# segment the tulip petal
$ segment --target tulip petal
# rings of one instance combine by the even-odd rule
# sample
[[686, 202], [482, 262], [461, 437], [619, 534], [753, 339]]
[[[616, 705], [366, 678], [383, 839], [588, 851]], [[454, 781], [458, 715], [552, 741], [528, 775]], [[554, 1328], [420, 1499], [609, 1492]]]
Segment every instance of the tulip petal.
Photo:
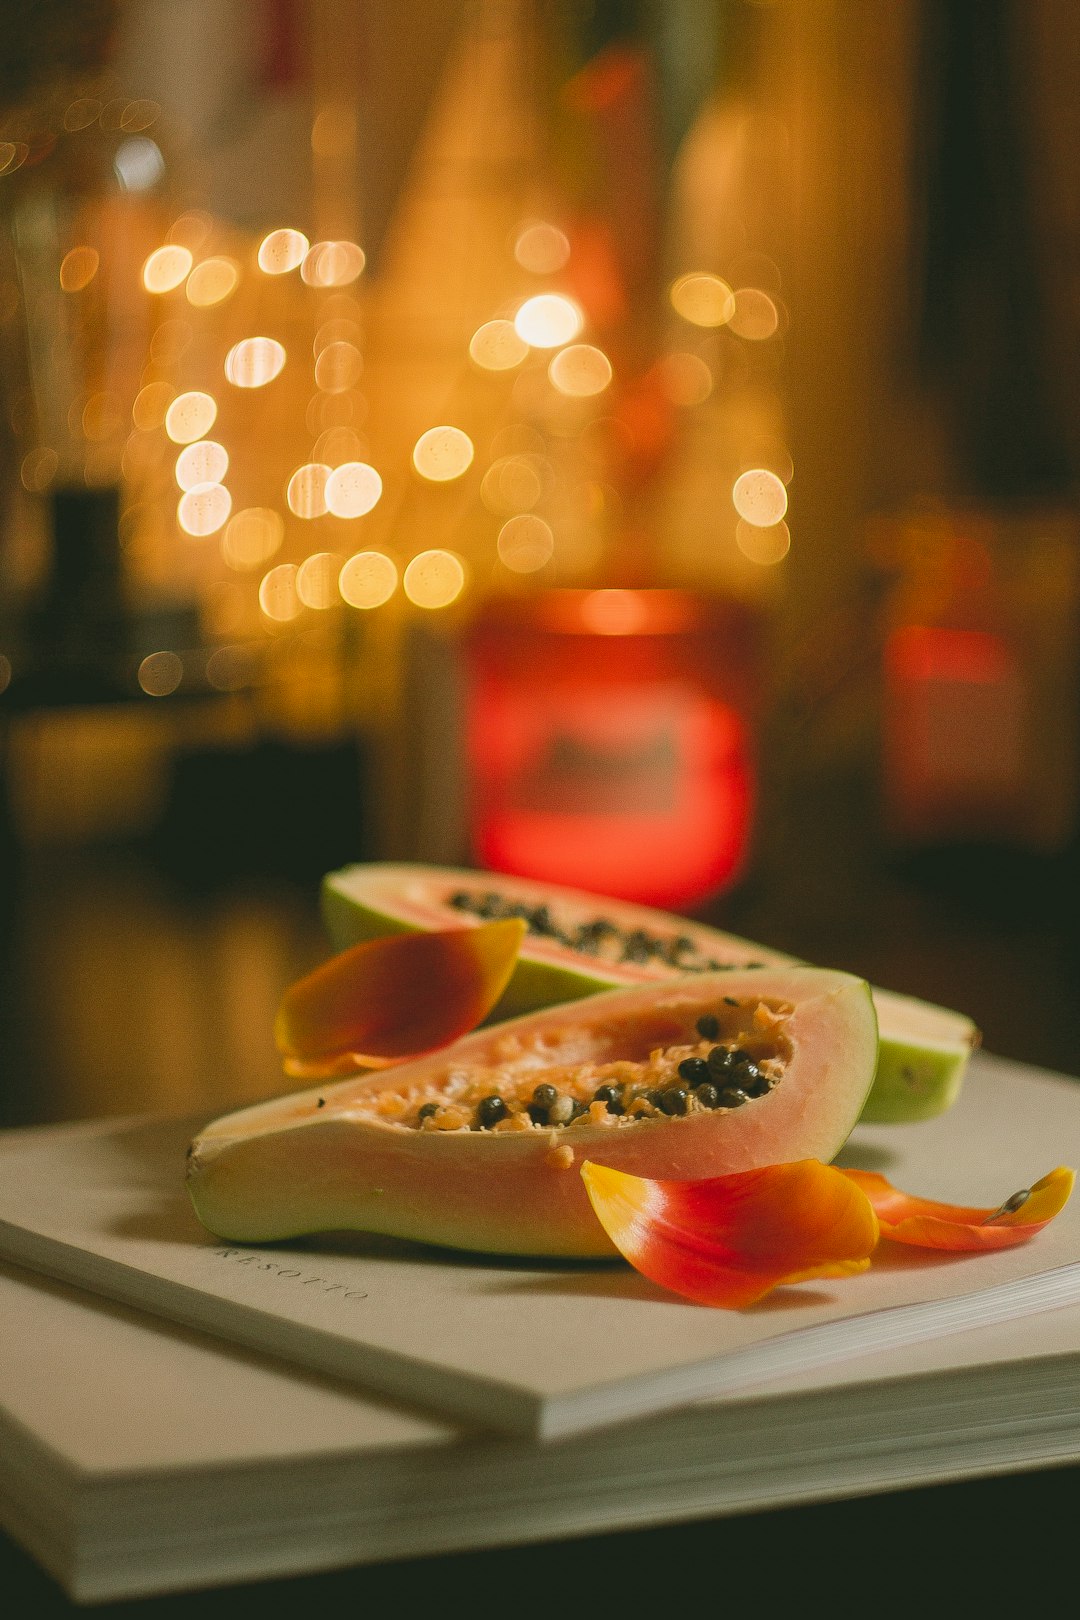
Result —
[[337, 955], [285, 991], [275, 1021], [275, 1040], [290, 1073], [306, 1078], [321, 1078], [354, 1071], [359, 1067], [383, 1067], [436, 1050], [477, 1026], [494, 1006], [510, 978], [526, 926], [514, 917], [467, 929], [397, 934], [359, 944]]
[[938, 1250], [979, 1252], [1016, 1245], [1035, 1235], [1064, 1207], [1074, 1187], [1075, 1171], [1059, 1166], [1028, 1188], [1014, 1194], [997, 1207], [981, 1208], [951, 1205], [903, 1194], [878, 1173], [849, 1170], [842, 1172], [867, 1195], [879, 1218], [882, 1236], [896, 1242]]
[[610, 1238], [631, 1265], [655, 1283], [700, 1303], [736, 1309], [752, 1304], [776, 1286], [816, 1278], [838, 1277], [866, 1270], [878, 1236], [878, 1223], [871, 1204], [859, 1188], [839, 1171], [810, 1159], [695, 1181], [646, 1180], [586, 1160], [581, 1171], [592, 1206]]

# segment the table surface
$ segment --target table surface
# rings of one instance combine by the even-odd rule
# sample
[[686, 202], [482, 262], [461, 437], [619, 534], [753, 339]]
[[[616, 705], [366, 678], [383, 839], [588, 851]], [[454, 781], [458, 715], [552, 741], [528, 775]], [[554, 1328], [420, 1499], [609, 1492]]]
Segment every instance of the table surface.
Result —
[[[0, 1126], [149, 1111], [222, 1111], [280, 1088], [269, 1026], [281, 987], [327, 953], [317, 918], [314, 883], [269, 876], [199, 888], [141, 847], [26, 854], [9, 844], [0, 859]], [[483, 1613], [537, 1585], [563, 1605], [627, 1602], [640, 1611], [711, 1583], [715, 1594], [769, 1592], [768, 1611], [827, 1583], [880, 1594], [883, 1569], [894, 1601], [956, 1598], [969, 1613], [977, 1598], [1027, 1597], [1069, 1566], [1073, 1538], [1064, 1518], [1080, 1484], [1080, 1467], [526, 1548], [431, 1559], [100, 1608], [101, 1616], [239, 1615], [374, 1603], [458, 1599]], [[739, 890], [704, 909], [705, 919], [801, 956], [863, 973], [877, 983], [964, 1009], [981, 1025], [987, 1049], [1067, 1073], [1080, 1074], [1080, 937], [1076, 854], [1048, 858], [1007, 851], [891, 852], [871, 847], [845, 809], [824, 806], [808, 838], [773, 841]], [[52, 1584], [12, 1543], [0, 1537], [0, 1591], [16, 1595], [15, 1616], [73, 1612]]]

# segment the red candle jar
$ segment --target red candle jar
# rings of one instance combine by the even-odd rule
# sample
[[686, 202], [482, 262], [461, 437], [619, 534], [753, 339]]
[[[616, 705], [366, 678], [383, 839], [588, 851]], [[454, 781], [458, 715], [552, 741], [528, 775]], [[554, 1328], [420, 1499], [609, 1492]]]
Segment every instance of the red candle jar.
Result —
[[471, 846], [478, 865], [664, 907], [686, 907], [736, 880], [747, 858], [754, 804], [752, 732], [759, 625], [751, 608], [672, 589], [559, 590], [490, 603], [472, 629], [467, 646], [468, 698], [467, 711]]

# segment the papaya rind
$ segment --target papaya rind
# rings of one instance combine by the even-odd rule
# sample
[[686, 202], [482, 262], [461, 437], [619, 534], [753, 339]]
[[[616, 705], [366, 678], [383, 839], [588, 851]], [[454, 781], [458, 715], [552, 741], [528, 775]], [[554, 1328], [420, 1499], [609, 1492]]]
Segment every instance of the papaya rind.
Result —
[[[220, 1238], [236, 1242], [282, 1241], [321, 1231], [353, 1229], [479, 1252], [578, 1258], [613, 1256], [613, 1246], [592, 1212], [579, 1168], [586, 1159], [638, 1176], [693, 1180], [771, 1164], [778, 1158], [834, 1158], [853, 1127], [871, 1084], [876, 1054], [876, 1016], [866, 983], [848, 974], [798, 967], [696, 976], [617, 990], [572, 1007], [561, 1004], [499, 1028], [480, 1030], [432, 1057], [255, 1105], [212, 1122], [196, 1137], [188, 1159], [188, 1189], [200, 1221]], [[739, 1110], [704, 1112], [619, 1126], [581, 1122], [558, 1133], [543, 1129], [526, 1132], [423, 1132], [357, 1111], [357, 1102], [385, 1090], [436, 1084], [447, 1069], [474, 1062], [489, 1065], [511, 1031], [540, 1037], [553, 1028], [573, 1040], [607, 1039], [619, 1045], [625, 1025], [646, 1048], [674, 1016], [680, 1029], [729, 991], [790, 1004], [784, 1027], [792, 1052], [777, 1088]], [[551, 1152], [556, 1144], [572, 1150], [569, 1164]]]
[[[862, 1116], [863, 1122], [907, 1124], [929, 1120], [947, 1111], [957, 1099], [965, 1077], [968, 1059], [980, 1040], [978, 1029], [964, 1014], [872, 986], [879, 1027], [878, 1067]], [[434, 879], [446, 887], [490, 884], [529, 894], [558, 891], [553, 886], [464, 869], [373, 863], [357, 864], [325, 874], [320, 899], [323, 923], [336, 950], [392, 932], [411, 931], [424, 925], [394, 915], [384, 901], [395, 882], [423, 885]], [[495, 1022], [634, 982], [620, 967], [578, 969], [534, 955], [537, 942], [527, 936], [507, 989], [489, 1017]], [[704, 950], [736, 958], [760, 959], [768, 965], [795, 964], [798, 959], [738, 936], [652, 910], [564, 889], [565, 898], [631, 913], [646, 926], [687, 929]], [[445, 926], [451, 914], [467, 921], [466, 915], [443, 907], [441, 921], [430, 926]], [[378, 889], [383, 905], [363, 898]]]

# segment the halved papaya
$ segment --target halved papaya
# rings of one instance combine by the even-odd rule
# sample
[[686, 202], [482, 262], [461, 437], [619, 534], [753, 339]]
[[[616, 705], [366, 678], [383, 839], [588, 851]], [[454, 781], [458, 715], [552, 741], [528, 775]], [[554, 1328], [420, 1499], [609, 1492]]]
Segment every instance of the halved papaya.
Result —
[[709, 973], [676, 982], [615, 991], [483, 1029], [424, 1059], [241, 1110], [208, 1126], [191, 1145], [187, 1183], [197, 1214], [211, 1232], [235, 1242], [270, 1241], [326, 1230], [356, 1229], [484, 1252], [561, 1256], [611, 1255], [614, 1248], [592, 1211], [579, 1170], [584, 1160], [648, 1178], [697, 1179], [804, 1158], [830, 1160], [848, 1137], [872, 1084], [877, 1046], [876, 1017], [867, 984], [851, 975], [796, 966]]
[[[327, 874], [322, 885], [323, 921], [336, 949], [394, 932], [470, 925], [509, 916], [522, 916], [528, 928], [513, 975], [492, 1016], [503, 1019], [614, 987], [734, 967], [794, 964], [794, 958], [735, 935], [642, 906], [524, 879], [466, 870], [403, 864], [358, 864]], [[905, 1123], [932, 1118], [948, 1109], [959, 1094], [968, 1060], [980, 1037], [976, 1025], [966, 1015], [913, 998], [874, 988], [880, 1035], [876, 1077], [862, 1116], [865, 1121]]]

